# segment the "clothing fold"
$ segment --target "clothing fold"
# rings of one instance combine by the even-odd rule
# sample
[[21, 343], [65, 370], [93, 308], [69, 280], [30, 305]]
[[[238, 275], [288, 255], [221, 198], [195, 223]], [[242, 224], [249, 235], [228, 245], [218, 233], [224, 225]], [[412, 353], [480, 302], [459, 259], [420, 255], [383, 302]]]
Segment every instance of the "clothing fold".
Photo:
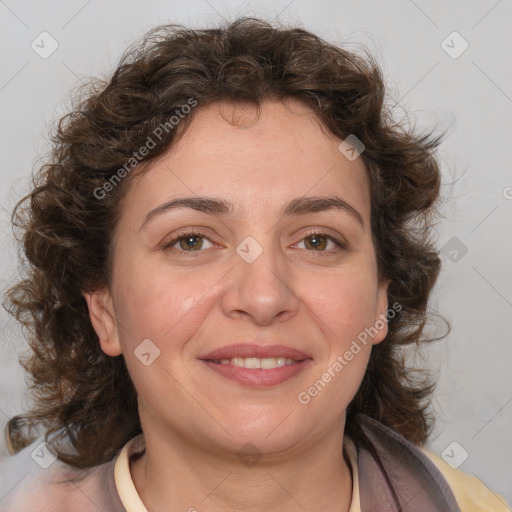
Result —
[[425, 454], [417, 447], [398, 434], [366, 415], [358, 414], [359, 422], [368, 446], [358, 446], [359, 489], [361, 506], [361, 512], [461, 512], [455, 497], [443, 475]]

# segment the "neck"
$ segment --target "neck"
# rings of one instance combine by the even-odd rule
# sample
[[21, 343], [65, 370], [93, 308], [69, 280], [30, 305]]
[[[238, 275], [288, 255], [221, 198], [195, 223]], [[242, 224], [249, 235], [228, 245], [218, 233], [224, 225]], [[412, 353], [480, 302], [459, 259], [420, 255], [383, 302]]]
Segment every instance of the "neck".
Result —
[[140, 496], [149, 511], [180, 511], [199, 512], [206, 510], [213, 512], [238, 511], [262, 512], [271, 509], [287, 512], [309, 511], [336, 512], [349, 512], [352, 493], [352, 478], [350, 469], [343, 455], [343, 429], [338, 426], [331, 434], [319, 440], [314, 445], [297, 447], [292, 452], [262, 455], [259, 459], [241, 461], [236, 454], [220, 454], [205, 449], [180, 436], [170, 435], [168, 430], [165, 437], [145, 428], [146, 452], [131, 464], [132, 478]]

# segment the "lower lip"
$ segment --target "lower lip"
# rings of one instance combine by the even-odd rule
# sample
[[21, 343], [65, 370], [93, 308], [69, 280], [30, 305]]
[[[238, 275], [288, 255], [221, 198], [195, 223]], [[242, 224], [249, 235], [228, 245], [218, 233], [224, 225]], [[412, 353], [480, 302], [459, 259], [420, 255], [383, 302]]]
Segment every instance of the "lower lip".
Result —
[[296, 376], [306, 369], [312, 359], [306, 359], [295, 364], [269, 369], [250, 369], [229, 364], [223, 364], [215, 363], [205, 360], [201, 360], [205, 365], [224, 377], [246, 386], [255, 387], [268, 387], [276, 385], [286, 381]]

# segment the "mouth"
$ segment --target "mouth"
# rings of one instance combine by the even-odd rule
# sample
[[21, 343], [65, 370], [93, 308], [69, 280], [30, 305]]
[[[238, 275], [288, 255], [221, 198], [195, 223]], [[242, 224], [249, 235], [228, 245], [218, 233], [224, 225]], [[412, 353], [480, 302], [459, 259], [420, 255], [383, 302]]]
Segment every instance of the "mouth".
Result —
[[272, 369], [282, 367], [288, 365], [292, 365], [297, 364], [303, 360], [298, 361], [287, 357], [280, 356], [276, 357], [259, 358], [255, 357], [241, 357], [225, 358], [217, 360], [205, 360], [216, 364], [229, 365], [250, 369]]
[[276, 385], [286, 381], [296, 376], [306, 369], [312, 360], [310, 356], [296, 349], [280, 345], [262, 346], [243, 344], [236, 344], [217, 349], [199, 358], [205, 366], [212, 370], [218, 375], [246, 386], [263, 388]]

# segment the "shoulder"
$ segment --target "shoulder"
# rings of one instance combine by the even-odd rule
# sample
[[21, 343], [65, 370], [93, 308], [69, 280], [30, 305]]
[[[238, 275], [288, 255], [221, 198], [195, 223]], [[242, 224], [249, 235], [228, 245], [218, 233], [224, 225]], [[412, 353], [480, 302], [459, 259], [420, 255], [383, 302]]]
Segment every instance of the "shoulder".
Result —
[[431, 460], [442, 474], [449, 485], [462, 512], [511, 512], [511, 508], [507, 506], [506, 502], [503, 498], [486, 487], [482, 481], [475, 477], [467, 474], [460, 470], [454, 469], [441, 458], [426, 448], [420, 448], [423, 453]]
[[56, 510], [60, 512], [84, 512], [92, 510], [108, 510], [114, 512], [124, 512], [125, 510], [120, 503], [115, 486], [114, 477], [114, 466], [115, 460], [86, 470], [82, 470], [66, 465], [57, 458], [40, 439], [14, 456], [0, 461], [0, 512], [18, 512], [23, 509], [33, 512], [48, 512]]
[[[390, 485], [398, 492], [398, 496], [391, 496], [392, 500], [401, 499], [407, 510], [440, 510], [436, 503], [444, 503], [446, 510], [461, 512], [512, 512], [502, 497], [492, 492], [480, 480], [450, 466], [439, 457], [426, 448], [413, 444], [401, 435], [368, 416], [359, 413], [360, 426], [366, 438], [365, 444], [369, 449], [363, 447], [359, 451], [359, 466], [367, 472], [359, 477], [360, 489], [364, 487], [361, 497], [368, 494], [377, 496], [372, 500], [364, 499], [373, 505], [369, 510], [377, 509], [379, 499], [390, 497], [389, 490]], [[430, 509], [424, 505], [429, 503]], [[415, 503], [423, 505], [420, 508]], [[382, 475], [387, 476], [383, 480]]]

